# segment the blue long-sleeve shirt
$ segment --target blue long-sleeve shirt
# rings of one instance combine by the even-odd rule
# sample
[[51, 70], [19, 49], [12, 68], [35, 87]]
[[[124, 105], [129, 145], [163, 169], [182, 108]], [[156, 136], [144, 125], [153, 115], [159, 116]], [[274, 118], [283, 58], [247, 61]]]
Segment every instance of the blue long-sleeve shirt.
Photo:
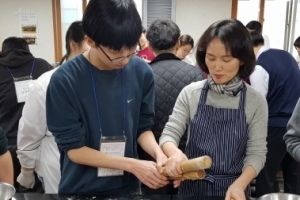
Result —
[[[139, 188], [140, 183], [136, 177], [125, 171], [123, 176], [111, 177], [97, 177], [97, 168], [78, 164], [71, 161], [67, 154], [68, 150], [79, 148], [85, 146], [98, 150], [100, 149], [100, 133], [92, 77], [90, 69], [90, 64], [84, 56], [80, 55], [62, 65], [52, 76], [47, 92], [46, 104], [47, 122], [49, 130], [53, 133], [61, 154], [60, 162], [61, 166], [61, 180], [59, 186], [59, 193], [64, 194], [112, 194], [116, 195], [127, 194], [136, 190]], [[92, 72], [94, 77], [95, 89], [98, 102], [102, 132], [103, 136], [121, 136], [123, 128], [123, 110], [124, 104], [126, 117], [125, 124], [126, 138], [125, 157], [137, 158], [137, 138], [144, 132], [151, 129], [153, 124], [154, 112], [154, 83], [152, 71], [148, 64], [135, 56], [122, 70], [114, 70], [108, 71], [100, 70], [92, 65]], [[123, 91], [122, 82], [124, 82], [124, 93]]]

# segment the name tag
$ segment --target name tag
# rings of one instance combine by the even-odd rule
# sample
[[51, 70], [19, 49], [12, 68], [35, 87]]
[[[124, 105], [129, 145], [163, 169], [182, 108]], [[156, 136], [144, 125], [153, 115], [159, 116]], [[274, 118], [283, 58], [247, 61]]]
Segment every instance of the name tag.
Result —
[[[118, 136], [116, 137], [101, 137], [100, 147], [100, 151], [103, 153], [110, 155], [119, 157], [123, 157], [125, 156], [126, 138], [125, 136]], [[124, 174], [124, 171], [122, 170], [113, 169], [103, 168], [98, 168], [98, 177], [118, 176], [120, 176]]]
[[32, 81], [32, 77], [30, 76], [25, 76], [27, 77], [15, 78], [14, 77], [15, 92], [16, 90], [17, 102], [20, 103], [25, 102], [27, 98], [29, 91], [29, 86]]

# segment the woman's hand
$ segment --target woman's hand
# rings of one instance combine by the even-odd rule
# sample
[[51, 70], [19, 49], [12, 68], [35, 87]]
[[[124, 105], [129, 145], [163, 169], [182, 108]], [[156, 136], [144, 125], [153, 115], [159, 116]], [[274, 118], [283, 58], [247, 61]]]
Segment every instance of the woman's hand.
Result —
[[188, 160], [185, 154], [183, 154], [178, 148], [178, 151], [174, 152], [168, 159], [166, 163], [166, 171], [169, 176], [173, 176], [174, 177], [179, 176], [183, 173], [181, 169], [181, 162], [187, 160]]
[[159, 172], [156, 167], [157, 167], [157, 164], [151, 161], [138, 160], [136, 165], [133, 167], [132, 168], [131, 173], [135, 175], [142, 183], [146, 185], [150, 188], [153, 189], [157, 189], [162, 187], [168, 184], [169, 183], [166, 177], [159, 173]]
[[243, 187], [239, 184], [234, 182], [228, 189], [226, 193], [226, 197], [225, 200], [246, 200], [245, 193], [245, 191]]

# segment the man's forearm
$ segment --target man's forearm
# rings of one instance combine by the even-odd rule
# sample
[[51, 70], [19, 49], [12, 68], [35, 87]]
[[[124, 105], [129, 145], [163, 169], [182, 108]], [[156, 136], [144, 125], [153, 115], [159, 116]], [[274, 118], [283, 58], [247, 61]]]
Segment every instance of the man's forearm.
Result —
[[156, 141], [152, 131], [147, 131], [143, 133], [142, 133], [138, 139], [139, 140], [137, 140], [139, 144], [146, 153], [147, 153], [155, 159], [160, 155], [164, 153], [163, 152]]
[[[107, 168], [112, 169], [118, 169], [126, 171], [131, 172], [132, 166], [136, 165], [136, 164], [138, 160], [130, 158], [124, 157], [112, 156], [93, 149], [85, 146], [80, 148], [76, 149], [69, 150], [67, 154], [72, 161], [78, 164], [90, 166], [95, 167]], [[122, 163], [122, 165], [119, 164]]]
[[3, 182], [8, 183], [12, 185], [14, 184], [13, 177], [13, 165], [11, 156], [8, 150], [6, 153], [0, 156], [0, 181]]

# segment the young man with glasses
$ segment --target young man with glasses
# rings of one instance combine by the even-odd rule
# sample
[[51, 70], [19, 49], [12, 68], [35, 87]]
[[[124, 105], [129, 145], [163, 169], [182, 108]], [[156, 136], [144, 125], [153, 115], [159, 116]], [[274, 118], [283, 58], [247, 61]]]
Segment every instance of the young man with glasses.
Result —
[[[52, 76], [47, 92], [46, 107], [48, 128], [53, 134], [60, 150], [61, 178], [59, 189], [59, 194], [88, 194], [121, 195], [140, 193], [140, 181], [151, 188], [155, 189], [168, 184], [166, 177], [162, 176], [158, 171], [167, 159], [156, 142], [151, 129], [154, 118], [154, 82], [151, 68], [141, 59], [134, 56], [139, 38], [142, 32], [141, 20], [137, 11], [133, 0], [108, 0], [104, 1], [90, 0], [83, 17], [83, 29], [87, 36], [87, 43], [91, 46], [90, 50], [62, 65]], [[137, 143], [157, 161], [155, 162], [138, 160], [136, 147]]]

